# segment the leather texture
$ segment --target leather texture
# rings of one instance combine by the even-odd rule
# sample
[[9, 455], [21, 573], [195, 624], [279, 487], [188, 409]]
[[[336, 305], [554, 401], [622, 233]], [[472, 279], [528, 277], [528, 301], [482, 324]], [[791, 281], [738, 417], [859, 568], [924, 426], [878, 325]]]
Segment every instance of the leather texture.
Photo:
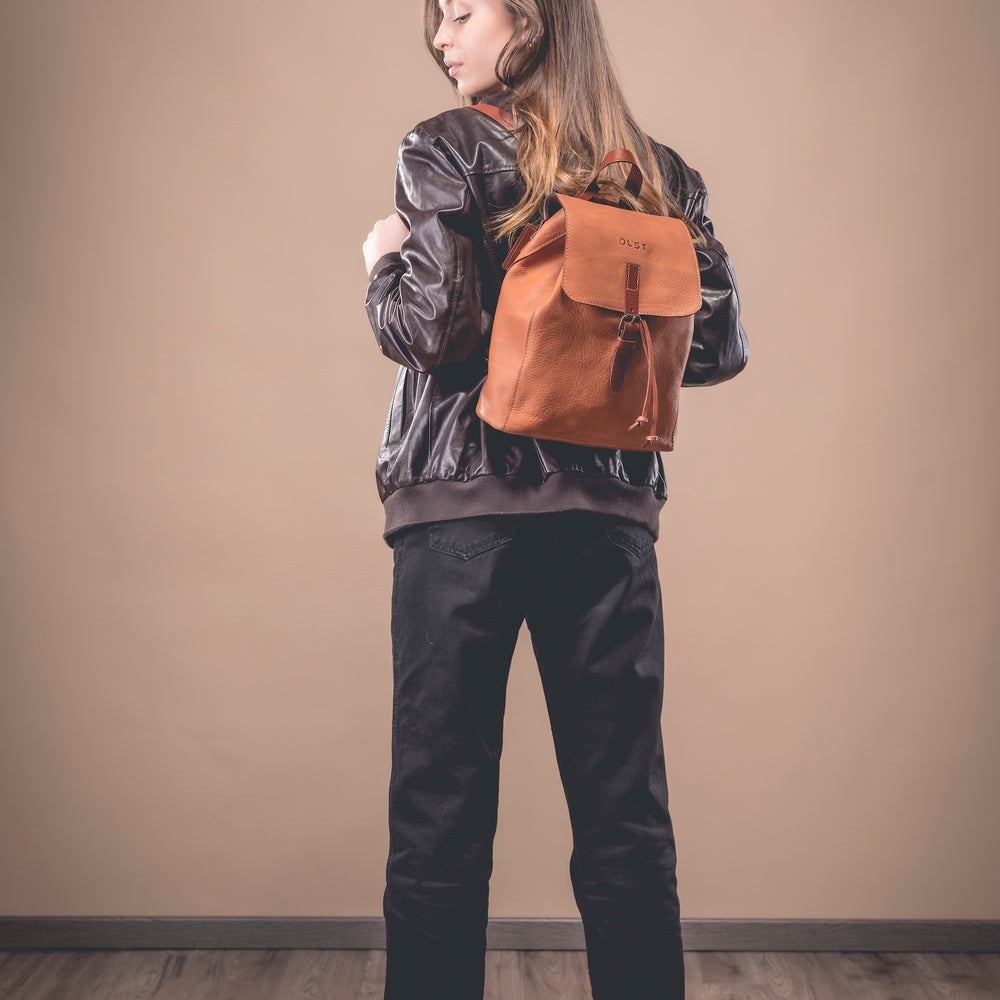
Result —
[[[492, 214], [515, 203], [524, 189], [516, 168], [516, 141], [504, 124], [470, 108], [454, 108], [415, 126], [400, 143], [394, 205], [410, 231], [399, 253], [386, 254], [371, 270], [365, 304], [379, 350], [400, 366], [377, 458], [376, 479], [382, 501], [405, 488], [440, 482], [470, 483], [485, 476], [536, 485], [567, 469], [587, 481], [609, 480], [624, 487], [648, 487], [661, 502], [666, 498], [666, 482], [660, 453], [588, 447], [507, 434], [483, 422], [474, 411], [484, 379], [493, 317], [512, 240], [493, 240], [485, 224]], [[707, 195], [701, 177], [667, 146], [653, 145], [666, 183], [684, 210], [706, 236], [706, 246], [696, 248], [702, 293], [683, 379], [687, 385], [710, 385], [732, 377], [746, 365], [747, 341], [740, 322], [738, 293], [730, 261], [705, 212]]]
[[[555, 196], [561, 207], [521, 248], [503, 280], [493, 324], [487, 376], [477, 407], [477, 415], [504, 432], [586, 445], [631, 450], [673, 448], [680, 384], [693, 334], [693, 314], [702, 306], [699, 268], [687, 226], [679, 219], [640, 213], [568, 196]], [[617, 345], [628, 327], [636, 328], [643, 347], [645, 365], [629, 361]]]
[[[616, 163], [630, 163], [631, 167], [625, 182], [625, 186], [635, 197], [639, 196], [643, 183], [643, 176], [634, 155], [630, 150], [622, 149], [616, 149], [607, 153], [598, 168], [596, 176], [586, 188], [586, 193], [598, 193], [598, 180], [601, 173], [606, 167]], [[483, 110], [484, 105], [476, 105], [477, 110]]]

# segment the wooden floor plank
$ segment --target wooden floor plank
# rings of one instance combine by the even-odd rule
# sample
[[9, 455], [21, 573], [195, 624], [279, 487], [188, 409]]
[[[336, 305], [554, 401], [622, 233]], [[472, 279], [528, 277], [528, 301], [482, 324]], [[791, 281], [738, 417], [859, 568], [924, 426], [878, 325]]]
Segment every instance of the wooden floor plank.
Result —
[[932, 983], [937, 990], [937, 1000], [996, 1000], [1000, 995], [995, 986], [991, 985], [986, 986], [971, 984], [960, 986], [947, 983]]
[[883, 952], [881, 953], [840, 953], [838, 959], [844, 974], [858, 983], [874, 984], [882, 987], [910, 985], [924, 981], [926, 977], [916, 962], [914, 954]]
[[227, 953], [229, 957], [230, 969], [237, 953], [216, 952], [205, 950], [169, 951], [154, 997], [158, 1000], [181, 1000], [182, 996], [193, 1000], [208, 1000], [216, 995], [214, 991], [224, 985]]
[[704, 983], [685, 989], [687, 1000], [773, 1000], [773, 996], [766, 987], [739, 983], [730, 984]]
[[382, 1000], [384, 991], [386, 960], [386, 954], [383, 949], [369, 951], [365, 967], [364, 976], [358, 993], [357, 1000]]
[[[532, 951], [520, 953], [523, 980], [525, 984], [525, 1000], [591, 1000], [592, 996], [587, 968], [586, 953], [581, 951]], [[506, 1000], [505, 994], [500, 994], [496, 1000]]]
[[695, 981], [709, 985], [736, 982], [751, 984], [752, 970], [748, 953], [734, 952], [697, 952], [685, 954], [685, 963], [686, 973], [693, 964], [698, 969]]
[[486, 977], [484, 1000], [527, 1000], [528, 995], [525, 985], [525, 974], [523, 968], [523, 953], [515, 951], [488, 951], [486, 957]]
[[69, 953], [8, 953], [0, 970], [0, 1000], [30, 1000], [34, 997], [45, 995], [57, 985], [61, 970], [69, 958]]
[[25, 1000], [35, 1000], [36, 995], [40, 1000], [76, 1000], [81, 997], [90, 997], [98, 995], [93, 992], [106, 952], [67, 952], [65, 958], [51, 977], [50, 984], [37, 984], [39, 990], [38, 994], [24, 993]]
[[986, 984], [1000, 987], [1000, 965], [996, 961], [1000, 956], [988, 954], [982, 955], [973, 955], [961, 953], [942, 953], [914, 955], [914, 962], [922, 974], [936, 981], [941, 981], [953, 986], [975, 985], [985, 980]]
[[774, 1000], [817, 1000], [817, 996], [806, 972], [802, 967], [800, 960], [802, 953], [794, 952], [762, 952], [748, 954], [754, 974], [754, 981], [768, 987]]
[[[385, 950], [230, 950], [0, 953], [0, 1000], [382, 1000], [385, 972]], [[1000, 955], [970, 954], [753, 952], [690, 952], [685, 955], [689, 1000], [1000, 1000]], [[486, 963], [486, 1000], [591, 1000], [585, 951], [489, 951]]]
[[91, 952], [91, 962], [93, 977], [92, 995], [107, 1000], [151, 1000], [158, 988], [167, 959], [163, 953], [152, 951], [130, 951], [126, 952]]
[[46, 956], [42, 954], [32, 953], [9, 953], [0, 954], [0, 1000], [7, 1000], [14, 995], [14, 991], [20, 987], [28, 980], [40, 972]]
[[370, 954], [367, 950], [300, 950], [292, 952], [282, 974], [275, 996], [281, 998], [299, 998], [303, 1000], [338, 1000], [347, 995], [360, 997]]
[[157, 1000], [282, 1000], [280, 990], [285, 971], [296, 952], [283, 950], [202, 950], [173, 952], [156, 991], [151, 995]]
[[942, 1000], [936, 990], [922, 979], [917, 968], [907, 960], [899, 961], [894, 957], [880, 954], [844, 953], [809, 953], [809, 961], [814, 973], [813, 983], [822, 985], [823, 993], [817, 992], [819, 997], [849, 997], [853, 1000]]
[[[829, 963], [822, 961], [825, 956], [808, 953], [796, 953], [795, 960], [802, 976], [809, 982], [816, 1000], [841, 1000], [845, 995], [844, 981], [835, 962]], [[852, 990], [850, 996], [856, 1000], [860, 1000], [860, 991]]]

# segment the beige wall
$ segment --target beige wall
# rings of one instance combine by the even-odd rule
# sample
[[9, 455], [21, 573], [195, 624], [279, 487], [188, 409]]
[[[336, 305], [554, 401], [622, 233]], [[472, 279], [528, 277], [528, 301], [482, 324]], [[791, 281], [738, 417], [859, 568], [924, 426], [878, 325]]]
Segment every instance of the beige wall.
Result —
[[[364, 314], [360, 244], [373, 219], [389, 212], [396, 145], [411, 124], [451, 104], [448, 89], [420, 48], [416, 0], [371, 0], [344, 13], [329, 2], [24, 0], [0, 8], [0, 914], [380, 915], [392, 681], [387, 634], [391, 554], [383, 542], [372, 468], [394, 371], [375, 349]], [[1000, 354], [994, 299], [998, 221], [995, 126], [1000, 8], [990, 0], [723, 1], [690, 6], [601, 3], [640, 120], [705, 174], [717, 229], [737, 263], [753, 357], [747, 371], [727, 387], [686, 391], [659, 547], [670, 642], [664, 731], [679, 846], [681, 898], [687, 917], [1000, 918], [998, 760], [996, 388]], [[568, 878], [569, 830], [534, 663], [522, 647], [511, 675], [492, 905], [494, 916], [576, 916]]]

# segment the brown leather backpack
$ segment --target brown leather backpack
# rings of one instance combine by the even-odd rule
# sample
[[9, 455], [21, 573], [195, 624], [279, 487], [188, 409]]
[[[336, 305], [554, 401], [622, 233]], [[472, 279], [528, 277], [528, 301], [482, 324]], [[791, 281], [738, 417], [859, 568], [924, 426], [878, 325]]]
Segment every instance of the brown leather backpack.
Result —
[[[692, 340], [693, 318], [702, 303], [698, 262], [687, 226], [681, 219], [648, 214], [592, 201], [600, 173], [613, 162], [631, 164], [626, 187], [637, 197], [643, 178], [634, 156], [627, 149], [610, 151], [581, 196], [554, 195], [550, 202], [559, 206], [537, 227], [525, 227], [504, 263], [505, 273], [493, 322], [486, 379], [477, 406], [477, 414], [490, 425], [508, 433], [598, 447], [632, 450], [672, 450], [681, 382]], [[475, 107], [509, 127], [501, 112], [491, 105]]]

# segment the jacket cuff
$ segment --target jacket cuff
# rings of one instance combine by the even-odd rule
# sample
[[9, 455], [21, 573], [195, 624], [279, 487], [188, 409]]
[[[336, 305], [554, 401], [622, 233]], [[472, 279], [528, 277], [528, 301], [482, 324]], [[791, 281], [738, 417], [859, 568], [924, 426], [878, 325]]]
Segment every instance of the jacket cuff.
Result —
[[369, 284], [381, 278], [394, 271], [404, 271], [405, 267], [401, 253], [397, 252], [390, 252], [385, 254], [377, 260], [373, 266], [369, 276]]

